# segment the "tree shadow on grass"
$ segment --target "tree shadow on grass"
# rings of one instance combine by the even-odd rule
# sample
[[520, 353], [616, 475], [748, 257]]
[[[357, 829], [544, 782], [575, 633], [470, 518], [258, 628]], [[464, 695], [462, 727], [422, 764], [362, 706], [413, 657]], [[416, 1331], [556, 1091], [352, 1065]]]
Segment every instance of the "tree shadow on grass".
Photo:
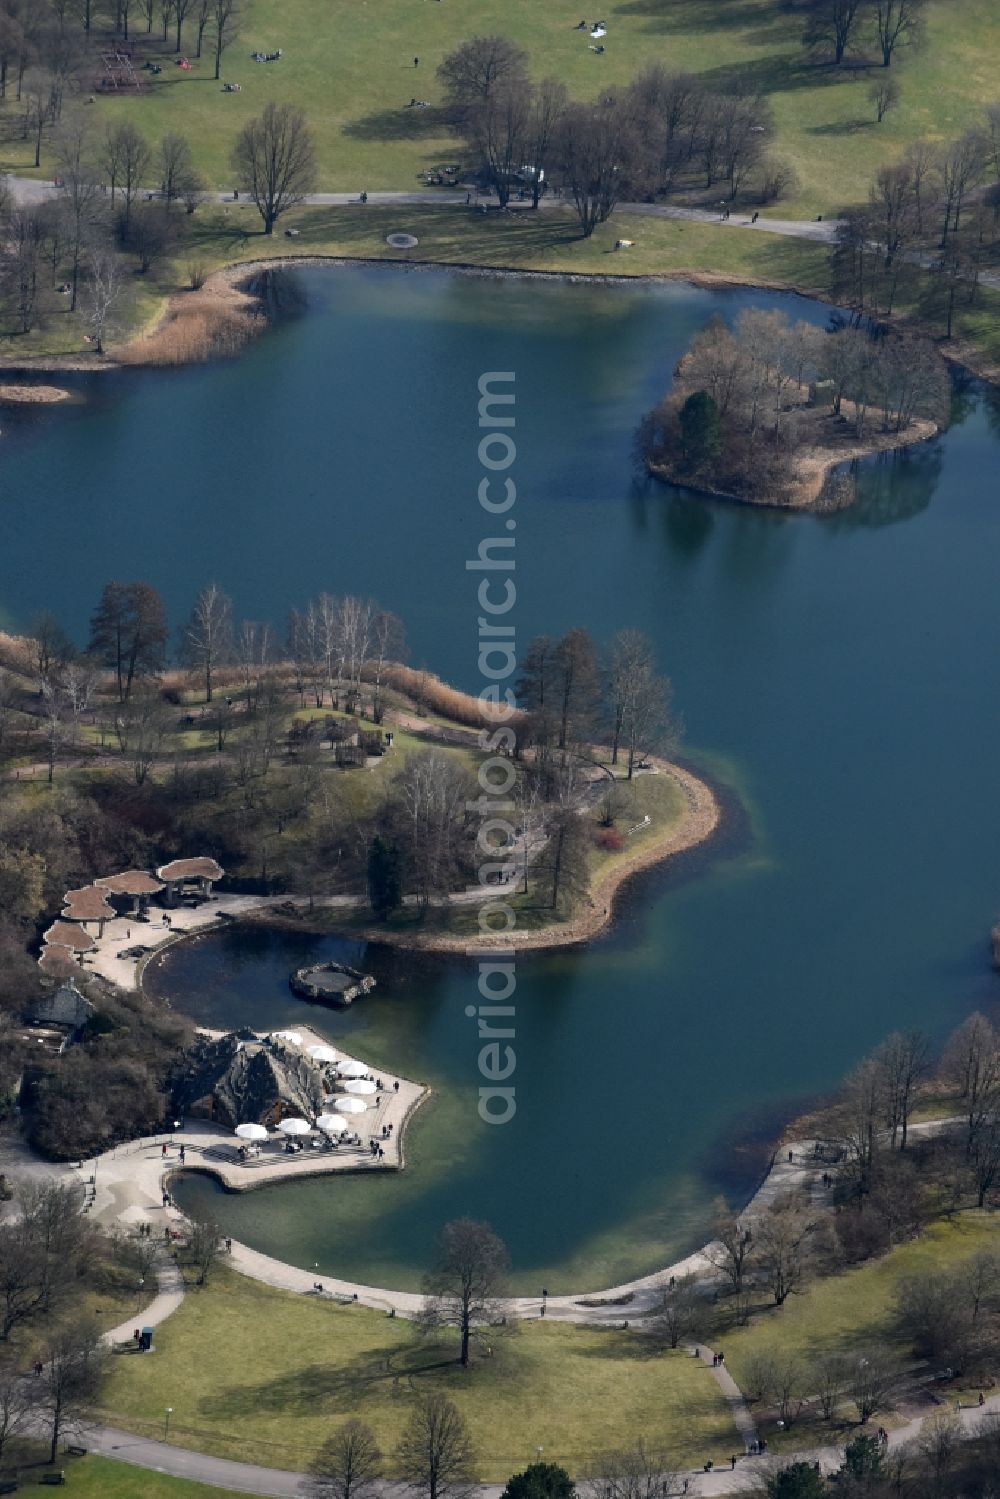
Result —
[[855, 118], [850, 120], [844, 120], [809, 126], [805, 127], [807, 134], [826, 137], [849, 136], [861, 131], [869, 131], [877, 127], [874, 119]]
[[812, 61], [807, 58], [776, 53], [767, 56], [725, 64], [698, 72], [698, 79], [702, 85], [713, 92], [722, 93], [738, 91], [751, 94], [787, 93], [800, 90], [823, 89], [851, 81], [851, 76], [829, 64]]
[[302, 1410], [307, 1399], [310, 1415], [333, 1411], [345, 1416], [362, 1415], [375, 1400], [404, 1399], [436, 1391], [448, 1392], [454, 1384], [464, 1388], [479, 1375], [489, 1379], [500, 1373], [507, 1386], [516, 1375], [509, 1358], [483, 1360], [464, 1371], [452, 1347], [418, 1345], [399, 1349], [372, 1349], [336, 1366], [319, 1361], [279, 1373], [257, 1385], [236, 1385], [220, 1389], [199, 1401], [199, 1417], [218, 1420]]
[[419, 140], [433, 136], [442, 136], [447, 132], [449, 123], [446, 112], [438, 107], [419, 108], [410, 107], [404, 103], [400, 107], [376, 112], [345, 124], [343, 134], [357, 140], [378, 142], [408, 140]]
[[753, 33], [756, 39], [771, 40], [776, 32], [786, 32], [789, 22], [779, 6], [762, 4], [760, 0], [714, 0], [714, 4], [706, 5], [705, 0], [628, 0], [611, 11], [615, 17], [647, 18], [651, 32], [695, 33], [739, 30]]

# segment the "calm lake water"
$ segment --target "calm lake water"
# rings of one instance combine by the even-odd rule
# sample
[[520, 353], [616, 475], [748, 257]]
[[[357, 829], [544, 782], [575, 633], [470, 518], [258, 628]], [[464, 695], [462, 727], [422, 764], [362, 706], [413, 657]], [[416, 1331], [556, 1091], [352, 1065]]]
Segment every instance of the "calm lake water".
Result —
[[524, 1289], [596, 1287], [651, 1268], [698, 1239], [714, 1192], [746, 1193], [763, 1161], [752, 1143], [803, 1100], [829, 1087], [891, 1028], [917, 1025], [941, 1039], [972, 1007], [996, 1004], [1000, 983], [989, 967], [987, 931], [1000, 905], [1000, 799], [997, 786], [1000, 653], [1000, 427], [995, 406], [973, 388], [957, 397], [955, 425], [943, 439], [866, 470], [857, 507], [827, 520], [739, 509], [632, 482], [631, 434], [697, 327], [753, 303], [824, 321], [826, 310], [793, 298], [684, 288], [604, 288], [345, 269], [301, 273], [309, 315], [283, 325], [233, 364], [85, 381], [88, 404], [66, 411], [3, 416], [0, 621], [17, 626], [48, 604], [80, 635], [105, 579], [144, 577], [161, 589], [178, 621], [201, 584], [215, 577], [235, 596], [237, 614], [276, 621], [317, 591], [371, 593], [406, 619], [413, 662], [477, 688], [475, 578], [462, 565], [486, 532], [476, 500], [477, 380], [484, 370], [516, 371], [519, 637], [585, 624], [599, 639], [633, 626], [653, 636], [686, 720], [686, 755], [729, 788], [737, 808], [719, 848], [632, 885], [614, 932], [586, 949], [519, 962], [517, 1117], [493, 1130], [476, 1117], [476, 1038], [463, 1010], [476, 991], [464, 965], [350, 951], [379, 977], [378, 990], [345, 1016], [304, 1009], [287, 991], [287, 973], [303, 956], [344, 950], [334, 942], [235, 933], [180, 949], [152, 982], [204, 1021], [274, 1026], [310, 1016], [332, 1037], [436, 1086], [408, 1139], [409, 1169], [399, 1177], [331, 1180], [227, 1197], [195, 1178], [180, 1188], [184, 1204], [209, 1206], [230, 1233], [305, 1266], [385, 1284], [414, 1285], [437, 1227], [460, 1212], [489, 1218], [508, 1241]]

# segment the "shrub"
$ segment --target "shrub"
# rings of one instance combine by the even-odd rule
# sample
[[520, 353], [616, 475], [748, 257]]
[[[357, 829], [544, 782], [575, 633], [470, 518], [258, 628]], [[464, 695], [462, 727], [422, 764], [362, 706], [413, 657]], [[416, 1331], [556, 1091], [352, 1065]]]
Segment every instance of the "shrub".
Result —
[[608, 852], [618, 852], [624, 847], [624, 838], [618, 830], [613, 828], [599, 828], [594, 833], [594, 842], [597, 847]]
[[760, 202], [764, 204], [772, 203], [784, 197], [792, 196], [798, 189], [798, 178], [793, 165], [782, 158], [771, 156], [764, 158], [760, 166], [758, 180], [758, 197]]

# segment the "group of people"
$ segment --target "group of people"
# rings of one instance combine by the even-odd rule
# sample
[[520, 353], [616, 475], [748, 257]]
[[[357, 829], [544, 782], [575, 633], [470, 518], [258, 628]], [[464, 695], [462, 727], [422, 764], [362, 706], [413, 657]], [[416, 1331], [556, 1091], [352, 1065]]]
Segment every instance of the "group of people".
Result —
[[276, 60], [280, 60], [283, 54], [281, 48], [271, 53], [265, 53], [258, 51], [251, 54], [253, 60], [258, 63], [268, 63]]

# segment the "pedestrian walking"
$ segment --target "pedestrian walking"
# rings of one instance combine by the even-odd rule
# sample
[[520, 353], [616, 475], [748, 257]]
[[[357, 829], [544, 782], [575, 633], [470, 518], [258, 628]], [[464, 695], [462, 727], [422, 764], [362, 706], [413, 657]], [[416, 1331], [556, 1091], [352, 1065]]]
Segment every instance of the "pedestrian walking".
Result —
[[417, 68], [419, 65], [419, 57], [415, 55], [413, 62], [414, 68]]
[[163, 1143], [161, 1146], [161, 1158], [165, 1158], [167, 1155], [167, 1144]]

